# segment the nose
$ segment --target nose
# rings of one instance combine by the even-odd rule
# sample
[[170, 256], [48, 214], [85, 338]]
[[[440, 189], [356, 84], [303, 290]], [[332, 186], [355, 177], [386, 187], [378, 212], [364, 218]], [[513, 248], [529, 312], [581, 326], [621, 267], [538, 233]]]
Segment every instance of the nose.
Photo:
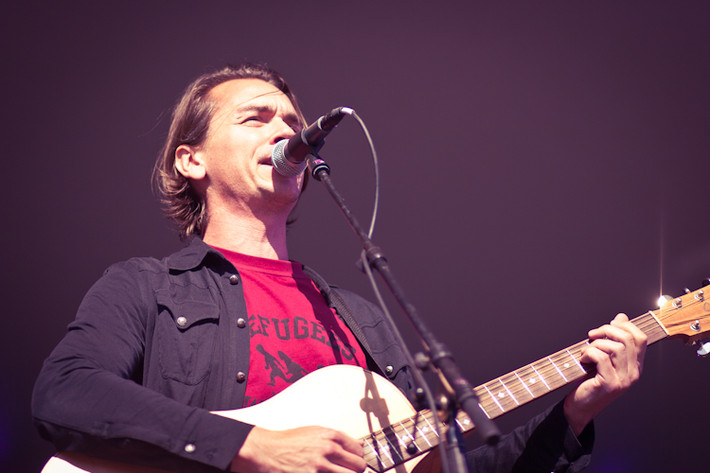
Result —
[[270, 141], [272, 145], [284, 139], [288, 139], [295, 135], [296, 133], [292, 127], [285, 121], [282, 118], [276, 117], [273, 121], [275, 129]]

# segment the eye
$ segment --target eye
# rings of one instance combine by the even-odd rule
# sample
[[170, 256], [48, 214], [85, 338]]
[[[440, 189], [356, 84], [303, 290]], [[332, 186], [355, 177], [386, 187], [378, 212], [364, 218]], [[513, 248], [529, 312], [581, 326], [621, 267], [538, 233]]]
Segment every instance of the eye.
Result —
[[250, 115], [248, 116], [243, 118], [241, 121], [242, 124], [254, 125], [259, 124], [264, 121], [263, 120], [259, 115]]

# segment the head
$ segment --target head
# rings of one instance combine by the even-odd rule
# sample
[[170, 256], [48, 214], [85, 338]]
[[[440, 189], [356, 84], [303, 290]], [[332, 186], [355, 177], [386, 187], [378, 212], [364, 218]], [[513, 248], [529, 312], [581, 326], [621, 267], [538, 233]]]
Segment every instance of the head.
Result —
[[207, 220], [207, 209], [203, 193], [199, 192], [191, 181], [180, 172], [176, 166], [176, 152], [181, 146], [198, 147], [203, 144], [208, 134], [210, 125], [217, 106], [210, 96], [210, 92], [220, 84], [237, 79], [257, 79], [272, 85], [288, 97], [295, 110], [302, 125], [306, 123], [295, 96], [282, 76], [264, 65], [243, 64], [238, 66], [227, 66], [217, 71], [200, 76], [188, 86], [174, 110], [167, 139], [156, 161], [153, 174], [154, 184], [159, 194], [167, 216], [177, 224], [179, 233], [182, 238], [203, 234]]

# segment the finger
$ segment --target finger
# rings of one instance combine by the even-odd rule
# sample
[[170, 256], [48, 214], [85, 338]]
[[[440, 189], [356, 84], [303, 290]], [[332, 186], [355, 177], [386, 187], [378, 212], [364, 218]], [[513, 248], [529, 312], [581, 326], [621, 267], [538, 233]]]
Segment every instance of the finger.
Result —
[[646, 335], [637, 325], [630, 321], [626, 315], [622, 313], [617, 315], [610, 323], [610, 325], [618, 327], [628, 331], [633, 335], [635, 339], [645, 342], [647, 337]]
[[360, 440], [357, 440], [349, 436], [343, 432], [334, 430], [332, 433], [332, 440], [337, 443], [341, 446], [347, 451], [356, 455], [361, 456], [364, 454], [362, 443]]
[[628, 325], [616, 325], [608, 324], [590, 331], [589, 334], [590, 339], [594, 340], [601, 339], [610, 339], [622, 343], [627, 347], [634, 348], [639, 345], [639, 347], [645, 343], [645, 335], [634, 325], [627, 322]]
[[[599, 339], [593, 341], [590, 346], [601, 353], [597, 359], [597, 370], [599, 371], [607, 367], [616, 371], [616, 376], [622, 378], [627, 376], [632, 368], [636, 366], [636, 360], [635, 356], [630, 356], [624, 344], [610, 339]], [[605, 363], [601, 368], [599, 365], [600, 363]]]
[[589, 345], [585, 350], [582, 356], [581, 361], [585, 363], [590, 363], [595, 365], [595, 372], [592, 379], [596, 379], [597, 384], [602, 384], [602, 381], [612, 378], [614, 375], [614, 370], [609, 357], [606, 353], [594, 346]]
[[363, 472], [368, 466], [363, 458], [364, 452], [361, 442], [339, 431], [329, 431], [330, 439], [333, 443], [333, 448], [325, 455], [328, 460], [334, 464], [359, 473]]
[[[590, 331], [589, 335], [592, 340], [610, 339], [624, 344], [624, 353], [628, 363], [638, 368], [639, 374], [642, 369], [644, 360], [647, 341], [646, 335], [634, 324], [628, 320], [624, 314], [619, 314], [611, 323]], [[616, 356], [621, 356], [620, 351]]]
[[598, 385], [596, 386], [602, 388], [609, 393], [620, 388], [624, 385], [623, 379], [626, 379], [623, 373], [614, 367], [610, 357], [607, 353], [594, 346], [589, 346], [585, 352], [584, 357], [584, 362], [594, 363], [596, 368], [595, 376], [591, 379]]
[[[586, 347], [580, 360], [584, 363], [604, 364], [610, 368], [625, 372], [626, 370], [625, 358], [623, 354], [624, 348], [623, 344], [618, 342], [606, 339], [595, 340]], [[600, 366], [597, 366], [597, 371], [600, 371]]]
[[341, 454], [326, 457], [334, 466], [334, 471], [338, 471], [342, 468], [347, 473], [353, 472], [360, 473], [364, 472], [368, 465], [362, 457], [343, 450]]
[[601, 338], [606, 336], [612, 338], [614, 334], [618, 335], [622, 332], [614, 331], [610, 331], [612, 327], [620, 329], [631, 334], [636, 344], [645, 344], [647, 337], [643, 331], [633, 323], [629, 321], [628, 317], [624, 314], [620, 313], [608, 324], [590, 331], [590, 338]]
[[633, 348], [630, 344], [626, 346], [635, 350], [635, 355], [639, 363], [643, 364], [647, 343], [647, 335], [637, 326], [631, 322], [619, 322], [615, 320], [610, 323], [614, 327], [620, 328], [628, 333], [632, 336]]
[[593, 341], [588, 345], [593, 347], [603, 352], [607, 356], [611, 358], [616, 357], [623, 356], [625, 349], [625, 345], [622, 343], [614, 340], [608, 339], [598, 339]]
[[600, 374], [605, 381], [611, 383], [613, 388], [619, 387], [624, 388], [628, 387], [639, 378], [642, 370], [642, 361], [638, 358], [641, 356], [635, 349], [626, 347], [622, 343], [607, 339], [597, 339], [587, 346], [580, 361], [587, 363], [592, 362], [596, 364], [597, 373]]

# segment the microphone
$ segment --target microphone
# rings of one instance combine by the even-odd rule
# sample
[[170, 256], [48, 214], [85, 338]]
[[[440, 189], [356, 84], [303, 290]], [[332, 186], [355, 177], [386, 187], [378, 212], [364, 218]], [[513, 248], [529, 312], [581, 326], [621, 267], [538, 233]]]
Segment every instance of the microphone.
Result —
[[288, 139], [284, 139], [278, 142], [273, 149], [271, 158], [274, 168], [281, 174], [285, 176], [296, 176], [303, 172], [307, 166], [307, 157], [316, 154], [325, 143], [325, 137], [335, 128], [345, 115], [351, 115], [354, 111], [347, 107], [339, 107], [322, 116], [312, 124], [297, 134]]

